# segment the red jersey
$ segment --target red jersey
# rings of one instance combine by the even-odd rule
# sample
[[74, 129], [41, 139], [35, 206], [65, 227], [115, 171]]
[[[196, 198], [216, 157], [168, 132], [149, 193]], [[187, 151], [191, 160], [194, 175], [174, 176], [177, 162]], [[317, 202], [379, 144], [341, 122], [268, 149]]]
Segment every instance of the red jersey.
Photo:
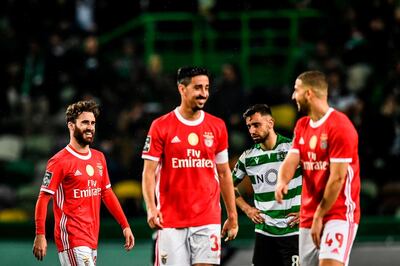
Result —
[[220, 193], [219, 181], [216, 171], [216, 155], [226, 153], [226, 161], [219, 161], [218, 163], [227, 162], [227, 152], [228, 144], [227, 131], [223, 120], [202, 111], [200, 118], [195, 121], [186, 120], [180, 115], [178, 108], [171, 112], [154, 120], [150, 128], [142, 154], [142, 158], [159, 162], [156, 179], [156, 194], [158, 207], [163, 215], [164, 227], [179, 228], [212, 224], [220, 224], [221, 220]]
[[90, 149], [88, 154], [77, 153], [71, 146], [67, 146], [51, 158], [48, 162], [41, 190], [53, 195], [53, 205], [55, 224], [54, 237], [58, 251], [61, 251], [79, 246], [85, 246], [95, 249], [97, 248], [100, 220], [101, 192], [111, 187], [109, 179], [105, 157], [102, 152], [92, 149]]
[[300, 154], [301, 165], [303, 169], [303, 182], [300, 218], [300, 227], [310, 228], [312, 224], [313, 216], [322, 198], [330, 173], [330, 162], [345, 162], [349, 163], [345, 182], [336, 201], [332, 207], [324, 217], [324, 222], [334, 219], [346, 220], [352, 222], [359, 223], [360, 217], [360, 207], [359, 203], [360, 185], [358, 147], [358, 135], [350, 120], [342, 113], [330, 108], [323, 118], [314, 123], [308, 116], [300, 119], [297, 123], [294, 131], [295, 135], [291, 152], [296, 152]]

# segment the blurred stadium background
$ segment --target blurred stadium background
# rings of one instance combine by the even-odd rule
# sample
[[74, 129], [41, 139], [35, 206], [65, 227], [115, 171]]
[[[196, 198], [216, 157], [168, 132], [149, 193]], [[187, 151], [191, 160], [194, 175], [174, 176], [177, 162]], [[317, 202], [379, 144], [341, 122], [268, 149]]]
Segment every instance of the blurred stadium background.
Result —
[[[398, 167], [400, 160], [400, 2], [396, 0], [341, 0], [331, 1], [305, 0], [266, 1], [248, 0], [199, 0], [195, 1], [173, 0], [108, 1], [104, 0], [6, 0], [1, 2], [0, 15], [0, 248], [1, 265], [58, 265], [53, 239], [51, 218], [47, 227], [50, 248], [44, 263], [36, 262], [30, 252], [34, 235], [34, 207], [47, 159], [67, 144], [68, 138], [63, 112], [68, 104], [76, 100], [94, 98], [101, 104], [102, 113], [98, 122], [95, 146], [106, 153], [112, 184], [133, 227], [137, 242], [136, 250], [128, 254], [123, 251], [120, 229], [104, 209], [102, 218], [98, 265], [148, 265], [151, 257], [151, 231], [147, 228], [140, 187], [142, 166], [140, 155], [146, 132], [152, 119], [180, 104], [174, 82], [176, 69], [180, 66], [194, 64], [208, 67], [213, 74], [211, 95], [206, 109], [225, 119], [230, 135], [230, 153], [232, 166], [244, 148], [252, 143], [240, 115], [249, 104], [262, 102], [271, 105], [277, 122], [277, 130], [290, 137], [298, 114], [290, 98], [295, 77], [304, 70], [319, 69], [327, 74], [330, 85], [330, 104], [350, 116], [358, 131], [360, 140], [362, 218], [351, 265], [398, 265], [400, 233], [400, 181]], [[252, 226], [241, 213], [239, 238], [224, 249], [226, 265], [242, 265], [250, 260], [253, 234]], [[365, 260], [366, 254], [374, 259]], [[241, 189], [247, 191], [245, 184]]]

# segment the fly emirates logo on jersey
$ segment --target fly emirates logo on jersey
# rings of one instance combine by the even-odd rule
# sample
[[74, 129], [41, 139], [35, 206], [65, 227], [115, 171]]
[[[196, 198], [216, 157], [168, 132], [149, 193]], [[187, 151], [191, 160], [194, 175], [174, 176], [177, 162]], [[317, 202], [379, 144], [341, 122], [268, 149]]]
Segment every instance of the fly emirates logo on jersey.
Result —
[[310, 161], [303, 161], [303, 169], [306, 170], [327, 170], [328, 168], [329, 163], [326, 161], [316, 161], [316, 153], [312, 152], [307, 152], [309, 160]]
[[[307, 153], [308, 161], [303, 161], [303, 169], [306, 170], [312, 170], [310, 171], [319, 170], [323, 170], [323, 171], [328, 169], [329, 163], [326, 161], [317, 161], [317, 155], [315, 152], [309, 151]], [[321, 134], [320, 141], [321, 142], [320, 146], [321, 150], [323, 150], [327, 148], [327, 135], [325, 134]], [[310, 138], [309, 145], [309, 146], [313, 151], [316, 147], [319, 139], [315, 135]]]
[[213, 161], [209, 159], [201, 158], [201, 152], [200, 150], [192, 149], [187, 149], [186, 152], [186, 158], [172, 158], [172, 168], [214, 168]]
[[74, 198], [84, 198], [91, 197], [100, 196], [101, 192], [101, 188], [97, 187], [97, 182], [98, 181], [89, 179], [87, 182], [87, 189], [75, 189], [73, 190], [73, 194]]

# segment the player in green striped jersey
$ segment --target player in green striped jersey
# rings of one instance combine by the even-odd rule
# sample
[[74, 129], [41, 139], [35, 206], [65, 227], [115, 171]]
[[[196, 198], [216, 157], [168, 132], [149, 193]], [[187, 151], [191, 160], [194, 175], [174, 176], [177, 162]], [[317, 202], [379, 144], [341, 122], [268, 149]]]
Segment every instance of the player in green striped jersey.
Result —
[[[274, 194], [279, 168], [287, 153], [291, 146], [291, 139], [285, 137], [275, 132], [274, 127], [274, 119], [268, 105], [264, 104], [257, 104], [247, 109], [243, 115], [250, 134], [255, 143], [251, 148], [244, 151], [237, 162], [233, 171], [233, 177], [235, 186], [236, 202], [237, 206], [255, 223], [255, 230], [256, 234], [253, 258], [253, 265], [282, 265], [287, 266], [298, 265], [298, 227], [302, 179], [300, 166], [298, 169], [295, 176], [289, 185], [289, 190], [282, 204], [276, 203]], [[247, 203], [240, 194], [237, 186], [246, 176], [250, 178], [254, 193], [254, 207]]]

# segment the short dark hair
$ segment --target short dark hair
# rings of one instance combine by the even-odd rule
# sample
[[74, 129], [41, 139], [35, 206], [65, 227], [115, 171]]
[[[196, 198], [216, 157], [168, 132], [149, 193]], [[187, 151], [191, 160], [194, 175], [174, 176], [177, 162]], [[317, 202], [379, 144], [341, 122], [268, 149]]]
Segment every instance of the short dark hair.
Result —
[[208, 77], [210, 77], [210, 73], [209, 72], [206, 68], [194, 66], [186, 66], [178, 69], [177, 74], [177, 85], [182, 84], [186, 86], [189, 84], [190, 84], [192, 77], [201, 75], [205, 75]]
[[319, 71], [314, 70], [310, 71], [307, 71], [300, 74], [296, 79], [300, 79], [305, 86], [310, 86], [318, 90], [323, 91], [327, 91], [328, 87], [328, 83], [325, 74]]
[[251, 116], [255, 114], [255, 113], [259, 113], [262, 115], [271, 115], [272, 117], [272, 113], [270, 107], [266, 104], [256, 104], [254, 105], [249, 107], [243, 114], [243, 118], [246, 118]]
[[98, 104], [94, 101], [92, 100], [88, 100], [90, 101], [79, 101], [68, 106], [68, 107], [65, 114], [66, 114], [66, 121], [75, 123], [76, 120], [81, 113], [86, 112], [92, 112], [94, 115], [96, 119], [100, 113]]

